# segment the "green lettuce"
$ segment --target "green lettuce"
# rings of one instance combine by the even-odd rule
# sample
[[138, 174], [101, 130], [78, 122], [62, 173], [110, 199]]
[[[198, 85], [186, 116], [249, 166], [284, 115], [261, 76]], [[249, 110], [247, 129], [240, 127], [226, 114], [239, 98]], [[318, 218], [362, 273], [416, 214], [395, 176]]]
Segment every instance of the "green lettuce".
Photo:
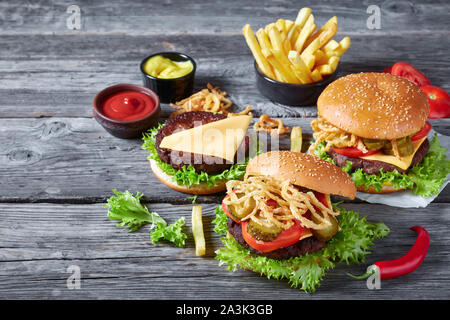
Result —
[[[386, 236], [390, 231], [386, 224], [369, 222], [363, 217], [359, 217], [359, 214], [353, 211], [335, 207], [340, 212], [338, 219], [341, 229], [327, 244], [324, 248], [316, 252], [283, 260], [278, 260], [256, 255], [238, 243], [233, 236], [228, 235], [221, 238], [224, 248], [216, 250], [216, 259], [220, 260], [219, 265], [227, 265], [228, 271], [236, 271], [238, 267], [256, 272], [269, 278], [278, 279], [287, 279], [291, 286], [307, 292], [314, 292], [325, 275], [327, 270], [334, 268], [337, 263], [363, 263], [366, 255], [370, 253], [370, 247], [374, 241]], [[228, 231], [226, 215], [220, 206], [215, 211], [216, 215], [214, 232], [226, 235]]]
[[110, 197], [104, 207], [108, 208], [108, 211], [107, 215], [110, 220], [118, 220], [122, 221], [117, 226], [128, 226], [130, 232], [135, 232], [143, 226], [147, 224], [151, 224], [151, 239], [153, 243], [155, 243], [162, 239], [169, 241], [180, 247], [184, 246], [187, 235], [181, 230], [185, 223], [183, 216], [172, 224], [168, 225], [164, 219], [155, 212], [150, 212], [147, 207], [143, 205], [140, 201], [143, 195], [139, 191], [135, 196], [127, 190], [124, 193], [113, 189], [115, 196]]
[[[450, 160], [447, 159], [445, 152], [448, 150], [441, 146], [437, 137], [437, 133], [431, 142], [429, 150], [421, 163], [415, 165], [405, 174], [400, 173], [396, 170], [389, 172], [384, 172], [381, 168], [379, 174], [368, 174], [359, 169], [352, 171], [350, 170], [351, 162], [347, 160], [347, 166], [341, 168], [348, 173], [354, 181], [356, 186], [374, 187], [377, 191], [381, 191], [383, 184], [391, 185], [395, 188], [410, 189], [413, 193], [423, 197], [430, 197], [439, 193], [440, 188], [445, 181], [447, 176], [450, 172]], [[316, 155], [325, 160], [334, 163], [333, 159], [322, 149], [326, 146], [324, 141], [316, 147]]]
[[155, 145], [156, 141], [156, 134], [163, 125], [164, 124], [158, 124], [160, 125], [144, 133], [142, 140], [144, 141], [142, 148], [150, 152], [148, 158], [155, 161], [160, 169], [169, 176], [173, 176], [173, 180], [180, 186], [189, 186], [206, 183], [211, 186], [216, 186], [220, 180], [240, 180], [245, 174], [246, 167], [248, 162], [248, 158], [244, 163], [233, 164], [230, 168], [215, 174], [208, 174], [204, 172], [198, 173], [195, 170], [193, 166], [183, 166], [181, 170], [174, 169], [171, 165], [164, 162], [159, 158]]

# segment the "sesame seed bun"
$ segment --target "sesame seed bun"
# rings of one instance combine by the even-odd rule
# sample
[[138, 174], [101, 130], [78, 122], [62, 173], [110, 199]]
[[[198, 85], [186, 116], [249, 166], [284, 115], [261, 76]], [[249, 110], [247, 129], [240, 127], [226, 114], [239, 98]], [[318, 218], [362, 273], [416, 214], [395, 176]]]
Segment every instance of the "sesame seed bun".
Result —
[[342, 130], [352, 133], [362, 138], [390, 140], [404, 137], [418, 132], [425, 124], [429, 111], [429, 106], [427, 98], [423, 91], [409, 80], [386, 73], [359, 73], [342, 77], [328, 85], [319, 97], [317, 103], [319, 116]]
[[331, 194], [340, 195], [349, 198], [354, 199], [356, 194], [356, 187], [349, 175], [338, 167], [326, 161], [314, 156], [303, 153], [287, 151], [274, 151], [261, 154], [251, 160], [248, 164], [246, 170], [247, 174], [252, 175], [264, 175], [271, 176], [280, 180], [289, 180], [292, 184], [303, 187], [326, 194]]
[[154, 160], [149, 160], [151, 168], [155, 176], [164, 184], [170, 188], [180, 192], [197, 195], [203, 195], [216, 193], [224, 191], [226, 188], [226, 180], [217, 182], [217, 186], [211, 186], [208, 184], [202, 183], [204, 184], [198, 184], [190, 186], [179, 186], [172, 178], [174, 177], [167, 174], [160, 169], [157, 164]]

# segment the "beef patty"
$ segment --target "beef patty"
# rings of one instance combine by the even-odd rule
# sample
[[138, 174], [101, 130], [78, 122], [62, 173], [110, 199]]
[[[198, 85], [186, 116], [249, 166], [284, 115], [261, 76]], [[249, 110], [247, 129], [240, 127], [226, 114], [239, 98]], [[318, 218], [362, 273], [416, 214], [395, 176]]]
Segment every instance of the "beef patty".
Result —
[[396, 170], [400, 173], [405, 173], [413, 166], [421, 162], [427, 153], [429, 149], [429, 141], [426, 139], [421, 145], [413, 157], [412, 162], [409, 168], [405, 170], [398, 167], [394, 165], [379, 161], [373, 160], [368, 160], [359, 158], [349, 157], [337, 153], [331, 149], [327, 152], [334, 160], [337, 166], [342, 167], [346, 166], [346, 161], [351, 161], [352, 165], [351, 170], [353, 171], [361, 168], [364, 173], [371, 174], [378, 174], [382, 168], [384, 172], [390, 172]]
[[313, 236], [303, 239], [292, 245], [272, 251], [268, 252], [261, 252], [249, 246], [247, 242], [244, 239], [242, 233], [241, 225], [230, 218], [228, 218], [227, 224], [230, 232], [234, 237], [238, 243], [248, 249], [253, 253], [273, 259], [282, 260], [303, 255], [317, 251], [323, 248], [326, 244], [318, 240]]
[[[174, 169], [178, 170], [185, 166], [192, 165], [198, 173], [204, 172], [210, 174], [222, 171], [230, 168], [232, 164], [223, 159], [216, 157], [197, 154], [188, 152], [176, 151], [159, 147], [160, 144], [164, 137], [172, 134], [176, 132], [193, 128], [194, 126], [202, 125], [224, 119], [227, 117], [221, 114], [215, 114], [203, 111], [194, 111], [180, 114], [167, 120], [165, 124], [158, 132], [156, 136], [156, 148], [158, 155], [162, 161], [171, 165]], [[249, 138], [247, 135], [239, 148], [245, 148], [245, 154], [248, 154]], [[240, 150], [235, 154], [240, 154]]]

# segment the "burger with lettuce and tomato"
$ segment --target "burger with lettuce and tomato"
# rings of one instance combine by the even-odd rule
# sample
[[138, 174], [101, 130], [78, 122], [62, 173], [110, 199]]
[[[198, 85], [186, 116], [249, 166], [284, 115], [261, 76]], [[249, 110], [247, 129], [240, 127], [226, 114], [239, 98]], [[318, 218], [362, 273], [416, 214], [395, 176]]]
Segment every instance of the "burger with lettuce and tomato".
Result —
[[409, 80], [386, 73], [358, 73], [343, 77], [330, 84], [319, 97], [317, 102], [318, 118], [312, 122], [314, 142], [310, 148], [310, 152], [337, 165], [350, 174], [359, 191], [370, 193], [390, 193], [408, 189], [421, 196], [428, 197], [438, 193], [450, 170], [450, 161], [446, 160], [445, 149], [441, 147], [436, 136], [431, 142], [427, 138], [432, 126], [427, 120], [430, 111], [427, 97], [419, 87]]
[[338, 207], [331, 202], [330, 193], [353, 199], [356, 193], [356, 188], [349, 175], [334, 165], [311, 155], [288, 151], [273, 151], [256, 156], [248, 163], [244, 180], [231, 180], [226, 183], [227, 194], [222, 203], [216, 210], [215, 231], [226, 236], [222, 238], [224, 247], [216, 251], [216, 258], [233, 271], [239, 267], [259, 273], [269, 278], [287, 279], [291, 285], [312, 293], [324, 276], [326, 271], [342, 261], [356, 263], [362, 261], [374, 239], [379, 239], [390, 231], [383, 223], [374, 224], [359, 217], [358, 213]]

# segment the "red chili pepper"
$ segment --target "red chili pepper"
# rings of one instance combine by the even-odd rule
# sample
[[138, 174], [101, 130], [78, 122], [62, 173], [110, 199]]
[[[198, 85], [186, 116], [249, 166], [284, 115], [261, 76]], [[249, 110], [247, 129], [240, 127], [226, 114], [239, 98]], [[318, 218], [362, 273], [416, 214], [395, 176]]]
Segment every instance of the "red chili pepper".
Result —
[[[394, 260], [374, 262], [374, 266], [379, 270], [380, 278], [382, 280], [393, 278], [411, 273], [419, 267], [424, 260], [430, 244], [430, 238], [426, 229], [420, 226], [413, 226], [411, 229], [417, 232], [417, 238], [412, 248], [402, 257]], [[375, 269], [369, 272], [360, 276], [349, 275], [357, 279], [363, 279], [375, 274]]]

